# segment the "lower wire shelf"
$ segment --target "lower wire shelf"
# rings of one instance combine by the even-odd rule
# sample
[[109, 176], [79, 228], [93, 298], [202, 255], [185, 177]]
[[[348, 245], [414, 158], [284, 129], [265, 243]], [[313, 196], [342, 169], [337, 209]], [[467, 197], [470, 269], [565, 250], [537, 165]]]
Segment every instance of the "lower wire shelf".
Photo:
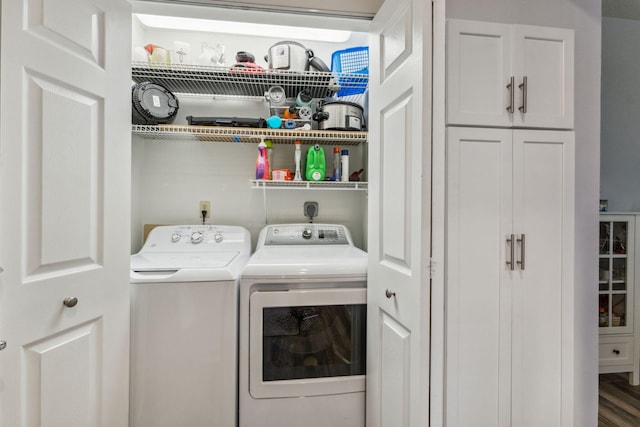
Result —
[[257, 189], [263, 189], [276, 190], [280, 189], [321, 190], [368, 190], [368, 183], [360, 181], [351, 181], [347, 182], [337, 181], [284, 181], [262, 180], [251, 180], [252, 188]]

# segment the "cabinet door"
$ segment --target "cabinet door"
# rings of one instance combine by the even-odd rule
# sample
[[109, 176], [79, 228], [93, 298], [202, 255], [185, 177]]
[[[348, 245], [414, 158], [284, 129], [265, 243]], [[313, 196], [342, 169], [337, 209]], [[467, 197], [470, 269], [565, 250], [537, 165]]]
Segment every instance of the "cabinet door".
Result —
[[513, 297], [512, 400], [512, 425], [552, 426], [571, 425], [571, 412], [573, 311], [574, 159], [574, 132], [546, 131], [514, 131], [513, 142], [513, 183], [514, 230], [517, 236], [516, 259], [517, 268], [512, 287]]
[[612, 334], [631, 333], [633, 329], [633, 312], [634, 250], [635, 221], [633, 215], [601, 215], [599, 229], [600, 244], [599, 249], [599, 276], [598, 281], [599, 303], [599, 328], [600, 334]]
[[449, 20], [447, 30], [447, 124], [494, 126], [511, 126], [511, 115], [507, 109], [511, 104], [510, 90], [507, 86], [510, 82], [511, 29], [509, 25], [483, 22], [459, 20]]
[[518, 25], [514, 25], [512, 36], [512, 72], [516, 79], [516, 106], [513, 118], [513, 127], [540, 127], [564, 129], [573, 129], [574, 116], [574, 30]]
[[128, 423], [129, 317], [130, 114], [129, 109], [130, 60], [129, 49], [131, 30], [131, 6], [126, 0], [79, 0], [49, 1], [14, 0], [1, 2], [0, 158], [0, 265], [5, 271], [0, 276], [0, 338], [8, 344], [0, 354], [0, 426], [125, 427]]
[[562, 369], [572, 363], [573, 298], [573, 132], [513, 131], [505, 129], [449, 128], [447, 144], [447, 281], [446, 413], [449, 426], [487, 425], [496, 426], [525, 425], [571, 425], [572, 413], [561, 409], [571, 407], [571, 369]]
[[511, 360], [511, 282], [514, 271], [505, 263], [512, 259], [511, 248], [506, 239], [512, 234], [512, 131], [505, 129], [449, 128], [447, 142], [447, 255], [446, 320], [447, 328], [446, 351], [446, 412], [447, 426], [510, 426], [511, 386], [510, 382]]

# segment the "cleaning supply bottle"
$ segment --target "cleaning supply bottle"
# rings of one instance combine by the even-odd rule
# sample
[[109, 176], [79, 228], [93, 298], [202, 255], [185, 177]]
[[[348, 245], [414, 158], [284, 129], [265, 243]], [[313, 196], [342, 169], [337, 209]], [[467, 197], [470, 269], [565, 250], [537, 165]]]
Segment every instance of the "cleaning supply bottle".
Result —
[[346, 182], [350, 181], [349, 180], [349, 151], [347, 150], [342, 150], [341, 155], [341, 181]]
[[340, 175], [341, 161], [340, 148], [338, 147], [334, 147], [333, 150], [333, 174], [332, 181], [340, 181]]
[[258, 144], [258, 156], [256, 162], [256, 179], [261, 180], [269, 180], [269, 164], [266, 150], [267, 146], [263, 140]]
[[324, 149], [319, 145], [317, 144], [312, 147], [309, 147], [307, 154], [305, 176], [307, 181], [322, 181], [325, 179], [326, 169], [326, 164], [325, 160]]
[[302, 181], [301, 172], [301, 144], [299, 140], [295, 140], [295, 170], [294, 181]]
[[273, 166], [273, 146], [272, 141], [268, 140], [265, 141], [267, 157], [268, 165], [269, 165], [268, 170], [267, 179], [271, 180], [272, 178], [271, 173]]

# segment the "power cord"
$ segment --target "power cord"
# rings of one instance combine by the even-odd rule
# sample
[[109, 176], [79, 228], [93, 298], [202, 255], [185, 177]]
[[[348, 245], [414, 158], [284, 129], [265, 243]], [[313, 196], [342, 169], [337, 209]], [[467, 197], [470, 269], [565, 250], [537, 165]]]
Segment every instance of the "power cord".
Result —
[[202, 224], [205, 225], [206, 218], [207, 214], [207, 210], [203, 210], [201, 211], [202, 217]]

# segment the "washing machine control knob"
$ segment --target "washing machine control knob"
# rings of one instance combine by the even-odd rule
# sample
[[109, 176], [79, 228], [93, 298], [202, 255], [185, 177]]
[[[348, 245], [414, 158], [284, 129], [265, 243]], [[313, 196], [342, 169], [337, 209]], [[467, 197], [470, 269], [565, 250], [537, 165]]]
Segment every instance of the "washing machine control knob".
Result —
[[191, 242], [195, 244], [200, 243], [202, 242], [204, 237], [203, 233], [196, 231], [191, 234]]
[[214, 239], [216, 243], [219, 243], [223, 241], [223, 237], [222, 234], [217, 233], [214, 235]]
[[181, 237], [181, 235], [180, 234], [176, 232], [177, 233], [173, 233], [171, 237], [171, 241], [174, 242], [174, 243], [179, 241]]
[[302, 233], [302, 236], [303, 238], [308, 240], [309, 239], [312, 237], [312, 233], [311, 229], [307, 228], [305, 228]]

